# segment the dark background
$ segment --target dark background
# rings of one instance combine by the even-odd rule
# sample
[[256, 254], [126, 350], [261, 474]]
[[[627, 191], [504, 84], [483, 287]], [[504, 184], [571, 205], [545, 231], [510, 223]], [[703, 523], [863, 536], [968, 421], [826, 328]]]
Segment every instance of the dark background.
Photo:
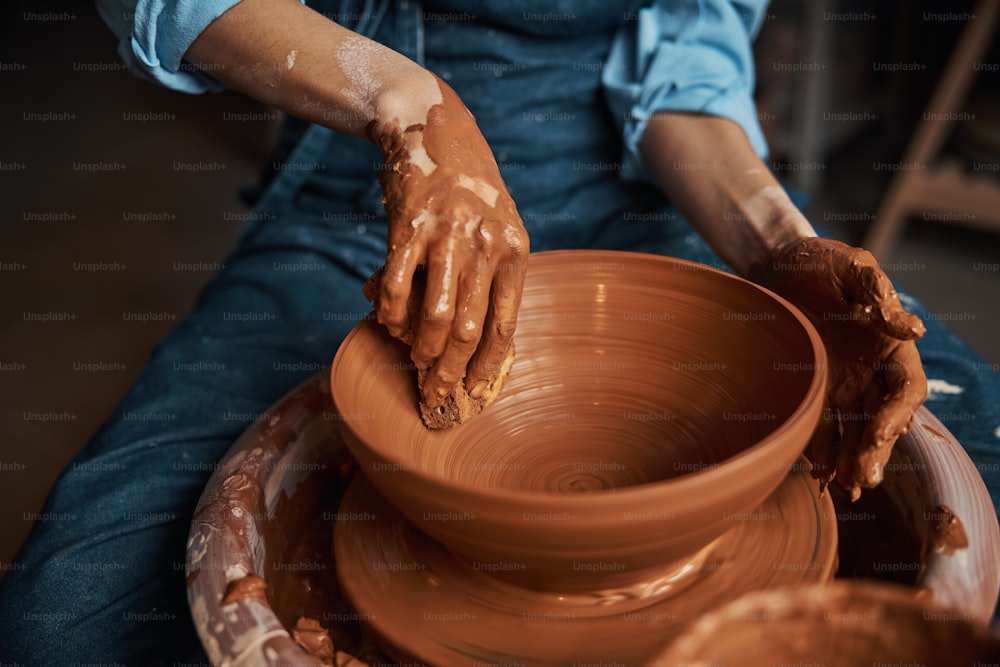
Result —
[[[233, 93], [190, 96], [156, 87], [119, 68], [115, 40], [90, 5], [65, 2], [4, 3], [0, 44], [0, 225], [0, 295], [0, 508], [0, 563], [6, 571], [60, 468], [99, 424], [138, 373], [151, 346], [165, 333], [172, 320], [141, 322], [124, 318], [127, 312], [181, 318], [212, 271], [191, 270], [192, 265], [219, 263], [238, 232], [243, 209], [235, 194], [267, 161], [277, 121], [244, 121], [234, 114], [269, 111]], [[804, 47], [817, 37], [800, 14], [803, 2], [774, 3], [757, 44], [761, 112], [773, 149], [774, 167], [810, 196], [809, 218], [826, 233], [859, 244], [892, 174], [872, 165], [898, 161], [964, 23], [927, 17], [945, 3], [829, 2], [830, 13], [859, 12], [859, 19], [822, 21], [821, 31], [829, 46], [820, 70], [796, 73], [781, 65], [803, 61]], [[1000, 366], [999, 313], [1000, 272], [981, 267], [1000, 260], [998, 235], [914, 217], [888, 257], [880, 258], [897, 284], [937, 312], [953, 316], [949, 326], [989, 362]], [[982, 71], [963, 109], [976, 111], [977, 121], [955, 124], [947, 151], [960, 165], [988, 159], [1000, 164], [998, 73]], [[819, 108], [874, 116], [865, 122], [817, 122], [824, 139], [808, 161], [818, 168], [794, 171], [804, 158], [799, 133], [810, 97], [818, 91], [824, 101]], [[927, 69], [894, 73], [875, 70], [874, 62], [919, 62]], [[94, 173], [75, 168], [80, 162], [124, 164], [124, 169]], [[215, 164], [215, 170], [192, 173], [172, 168], [175, 162]], [[61, 313], [67, 320], [42, 322], [28, 315]], [[953, 14], [972, 11], [971, 3], [946, 3]], [[166, 114], [167, 120], [140, 121], [132, 114]], [[984, 63], [1000, 64], [995, 42]], [[26, 16], [48, 12], [53, 20], [26, 20]], [[38, 113], [52, 113], [63, 120], [38, 121]], [[84, 267], [104, 263], [106, 271]]]

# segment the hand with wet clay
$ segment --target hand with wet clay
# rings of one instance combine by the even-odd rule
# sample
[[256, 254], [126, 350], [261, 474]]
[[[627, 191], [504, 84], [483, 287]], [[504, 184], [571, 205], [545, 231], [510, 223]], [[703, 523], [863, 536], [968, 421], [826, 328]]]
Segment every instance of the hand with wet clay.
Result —
[[[212, 74], [234, 89], [305, 120], [374, 141], [385, 153], [382, 182], [389, 225], [387, 257], [374, 297], [378, 318], [397, 337], [413, 338], [412, 356], [422, 375], [424, 404], [435, 409], [464, 376], [466, 389], [476, 399], [497, 377], [507, 360], [519, 305], [529, 249], [527, 233], [503, 182], [495, 160], [472, 115], [451, 88], [427, 70], [396, 52], [346, 29], [295, 0], [243, 0], [212, 23], [191, 46], [185, 58], [199, 66], [211, 67]], [[426, 267], [426, 293], [417, 296], [413, 278], [418, 267]], [[415, 319], [407, 308], [413, 293], [420, 301]]]
[[814, 465], [813, 473], [826, 485], [835, 477], [856, 501], [863, 488], [872, 488], [882, 481], [884, 468], [896, 439], [908, 430], [914, 413], [927, 396], [927, 382], [914, 341], [926, 331], [918, 317], [904, 310], [895, 289], [870, 252], [830, 239], [816, 237], [799, 239], [776, 249], [769, 264], [752, 271], [753, 277], [796, 305], [812, 321], [825, 343], [828, 355], [827, 408], [807, 452]]
[[[799, 307], [816, 326], [826, 345], [829, 372], [827, 406], [822, 423], [806, 452], [825, 487], [835, 476], [856, 500], [863, 489], [873, 487], [882, 480], [884, 466], [899, 435], [905, 433], [915, 411], [926, 397], [927, 384], [915, 343], [925, 330], [919, 319], [903, 309], [893, 286], [869, 252], [818, 236], [750, 144], [741, 127], [728, 119], [696, 114], [661, 113], [653, 116], [643, 137], [643, 154], [666, 194], [724, 261], [740, 274], [776, 291]], [[687, 164], [713, 164], [710, 170], [683, 169]]]
[[[529, 249], [528, 235], [502, 180], [496, 161], [469, 111], [451, 89], [439, 79], [440, 101], [427, 112], [426, 122], [402, 126], [397, 121], [369, 125], [370, 136], [386, 153], [381, 180], [389, 223], [388, 254], [375, 301], [378, 319], [396, 338], [405, 338], [413, 327], [412, 360], [423, 370], [422, 395], [427, 408], [437, 408], [464, 376], [466, 389], [474, 400], [496, 379], [514, 333]], [[410, 305], [414, 274], [420, 266], [426, 266], [426, 288], [414, 319]]]

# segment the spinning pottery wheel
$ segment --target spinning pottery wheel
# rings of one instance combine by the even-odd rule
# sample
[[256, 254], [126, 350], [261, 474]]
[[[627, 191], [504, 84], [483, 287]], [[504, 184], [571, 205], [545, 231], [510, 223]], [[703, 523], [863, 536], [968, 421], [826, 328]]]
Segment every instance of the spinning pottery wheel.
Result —
[[[489, 411], [457, 430], [432, 434], [420, 426], [407, 354], [370, 321], [359, 324], [334, 364], [363, 363], [368, 371], [354, 373], [350, 395], [336, 389], [336, 410], [324, 378], [316, 377], [285, 398], [235, 444], [208, 485], [193, 524], [188, 554], [189, 598], [202, 641], [215, 664], [310, 664], [290, 631], [322, 657], [326, 632], [338, 649], [377, 661], [382, 649], [398, 660], [443, 664], [491, 663], [562, 664], [573, 659], [635, 664], [700, 614], [748, 590], [827, 581], [834, 569], [838, 512], [828, 496], [821, 499], [798, 457], [818, 415], [821, 357], [805, 357], [818, 347], [796, 314], [758, 288], [694, 264], [629, 253], [544, 253], [532, 257], [518, 332], [518, 359], [503, 395]], [[980, 620], [990, 615], [998, 584], [994, 564], [1000, 543], [988, 498], [975, 487], [957, 513], [974, 539], [957, 553], [964, 564], [960, 574], [935, 547], [924, 548], [921, 582], [936, 594], [957, 584], [987, 590], [985, 597], [953, 596]], [[886, 486], [894, 506], [948, 505], [936, 484], [890, 473]], [[664, 299], [699, 294], [697, 283], [724, 280], [740, 285], [714, 313], [674, 310]], [[972, 464], [951, 438], [943, 464], [967, 476]], [[898, 444], [898, 456], [917, 456], [928, 445], [909, 435]], [[365, 428], [388, 429], [373, 440], [406, 445], [398, 450], [373, 447]], [[614, 290], [628, 284], [645, 285], [634, 302]], [[782, 378], [783, 401], [758, 389]], [[558, 298], [556, 273], [580, 296]], [[642, 338], [676, 343], [646, 354]], [[922, 419], [947, 439], [947, 432], [924, 410]], [[930, 545], [936, 536], [913, 528], [914, 538]], [[460, 474], [472, 475], [450, 488], [439, 484]], [[660, 271], [656, 282], [641, 271]], [[506, 451], [490, 445], [506, 440]]]

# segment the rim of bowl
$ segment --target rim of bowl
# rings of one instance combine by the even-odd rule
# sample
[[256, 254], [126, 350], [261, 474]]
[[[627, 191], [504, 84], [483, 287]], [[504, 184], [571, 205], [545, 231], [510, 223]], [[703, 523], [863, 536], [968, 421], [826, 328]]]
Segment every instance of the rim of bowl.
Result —
[[[766, 459], [773, 453], [774, 443], [792, 428], [791, 424], [804, 417], [818, 394], [821, 410], [825, 393], [827, 376], [827, 355], [819, 333], [805, 315], [789, 301], [770, 290], [739, 276], [701, 263], [649, 253], [612, 250], [564, 250], [533, 252], [530, 258], [572, 254], [602, 258], [613, 257], [652, 260], [666, 264], [684, 264], [743, 284], [764, 294], [791, 314], [805, 333], [812, 347], [814, 370], [809, 386], [790, 415], [777, 428], [749, 447], [723, 460], [717, 466], [658, 481], [586, 493], [568, 495], [537, 491], [512, 491], [455, 482], [448, 478], [418, 469], [407, 469], [393, 472], [398, 475], [415, 477], [423, 482], [461, 493], [470, 497], [507, 503], [544, 499], [547, 504], [579, 507], [586, 504], [607, 503], [613, 499], [632, 502], [661, 495], [667, 490], [686, 495], [701, 487], [714, 485], [736, 473], [738, 469], [755, 468], [760, 465], [767, 465]], [[337, 412], [342, 414], [336, 394], [336, 373], [343, 361], [341, 352], [366, 324], [363, 320], [350, 331], [338, 349], [330, 369], [331, 396]], [[342, 424], [351, 434], [350, 440], [362, 441], [349, 420], [343, 419]], [[365, 448], [387, 461], [392, 461], [379, 447], [363, 444]], [[799, 448], [788, 464], [790, 471], [803, 452]]]

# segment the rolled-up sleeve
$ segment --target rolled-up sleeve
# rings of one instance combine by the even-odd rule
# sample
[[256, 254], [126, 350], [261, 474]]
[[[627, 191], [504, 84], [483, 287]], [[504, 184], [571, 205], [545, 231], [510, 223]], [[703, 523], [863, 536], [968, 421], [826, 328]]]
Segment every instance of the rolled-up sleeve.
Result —
[[183, 56], [194, 41], [209, 24], [233, 6], [240, 0], [96, 0], [102, 18], [119, 39], [119, 53], [130, 70], [165, 86], [185, 92], [197, 93], [224, 88], [222, 84], [205, 72], [198, 71], [184, 63]]
[[763, 20], [768, 0], [746, 0], [738, 3], [721, 0], [659, 0], [640, 10], [624, 25], [615, 39], [602, 73], [602, 81], [608, 103], [622, 131], [624, 142], [622, 178], [651, 180], [639, 150], [639, 144], [652, 113], [667, 111], [707, 114], [731, 119], [743, 128], [755, 151], [766, 158], [768, 151], [753, 99], [755, 81], [752, 42]]

